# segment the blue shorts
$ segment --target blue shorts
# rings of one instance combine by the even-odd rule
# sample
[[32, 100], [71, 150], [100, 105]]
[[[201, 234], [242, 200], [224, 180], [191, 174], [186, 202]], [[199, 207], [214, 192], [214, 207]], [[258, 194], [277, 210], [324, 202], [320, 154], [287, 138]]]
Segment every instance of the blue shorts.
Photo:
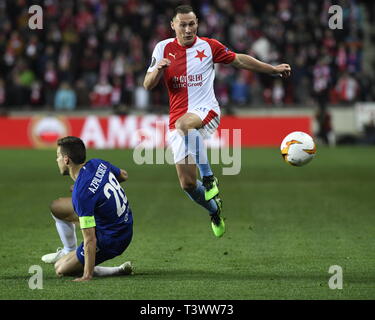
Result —
[[[125, 233], [120, 235], [115, 238], [114, 237], [108, 238], [101, 235], [98, 231], [96, 234], [97, 238], [96, 249], [95, 265], [98, 265], [105, 261], [113, 258], [122, 254], [126, 249], [129, 245], [132, 239], [132, 225]], [[76, 250], [76, 255], [81, 264], [84, 265], [85, 262], [84, 257], [85, 253], [84, 252], [84, 243], [82, 242]]]

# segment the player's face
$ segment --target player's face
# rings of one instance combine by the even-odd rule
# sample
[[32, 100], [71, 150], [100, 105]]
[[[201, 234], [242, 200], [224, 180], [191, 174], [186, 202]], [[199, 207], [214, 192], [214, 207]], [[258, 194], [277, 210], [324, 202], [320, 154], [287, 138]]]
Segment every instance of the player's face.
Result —
[[61, 154], [60, 145], [57, 149], [57, 156], [56, 160], [61, 174], [64, 175], [69, 175], [69, 169], [65, 163], [63, 155]]
[[176, 32], [176, 36], [178, 41], [180, 45], [185, 46], [191, 45], [194, 41], [197, 33], [198, 24], [198, 20], [193, 12], [185, 14], [177, 14], [171, 23], [172, 29]]

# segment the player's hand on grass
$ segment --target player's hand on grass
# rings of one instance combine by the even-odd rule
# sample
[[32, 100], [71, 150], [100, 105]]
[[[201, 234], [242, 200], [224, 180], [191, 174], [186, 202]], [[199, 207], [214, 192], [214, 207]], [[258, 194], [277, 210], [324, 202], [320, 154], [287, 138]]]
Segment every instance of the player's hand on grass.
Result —
[[277, 75], [283, 78], [286, 78], [290, 76], [291, 72], [291, 68], [289, 64], [281, 64], [276, 66], [275, 65], [273, 75]]
[[70, 188], [70, 192], [73, 192], [74, 186], [75, 185], [71, 185]]
[[92, 279], [92, 276], [82, 276], [82, 277], [74, 279], [73, 281], [75, 282], [79, 282], [88, 281]]
[[158, 63], [157, 68], [159, 70], [161, 70], [168, 67], [171, 63], [171, 61], [169, 59], [165, 58], [164, 58]]

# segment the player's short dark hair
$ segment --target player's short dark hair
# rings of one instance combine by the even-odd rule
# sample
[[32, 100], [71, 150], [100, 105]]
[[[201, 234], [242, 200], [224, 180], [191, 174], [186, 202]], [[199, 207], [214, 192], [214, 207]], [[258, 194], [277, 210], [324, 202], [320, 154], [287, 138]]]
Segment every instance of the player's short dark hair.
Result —
[[178, 15], [176, 14], [187, 14], [191, 12], [195, 13], [192, 7], [193, 6], [187, 5], [180, 5], [174, 9], [174, 11], [173, 15], [172, 20]]
[[60, 151], [62, 155], [66, 155], [76, 164], [81, 164], [85, 162], [86, 158], [86, 148], [84, 143], [80, 138], [72, 136], [68, 136], [62, 138], [57, 141], [57, 146], [61, 147], [60, 148]]

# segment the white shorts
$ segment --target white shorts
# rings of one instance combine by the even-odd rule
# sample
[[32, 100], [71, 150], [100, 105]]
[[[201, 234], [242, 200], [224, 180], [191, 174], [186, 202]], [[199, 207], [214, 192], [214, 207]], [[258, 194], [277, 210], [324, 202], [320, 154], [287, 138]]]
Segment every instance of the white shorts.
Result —
[[[188, 113], [193, 113], [199, 116], [203, 123], [203, 127], [198, 130], [201, 135], [204, 139], [209, 139], [218, 127], [220, 122], [220, 111], [219, 107], [211, 109], [202, 107], [196, 107], [198, 108], [188, 110]], [[167, 136], [168, 144], [172, 151], [175, 164], [186, 158], [189, 154], [196, 155], [186, 149], [185, 144], [185, 139], [177, 130], [173, 129], [169, 130]]]

